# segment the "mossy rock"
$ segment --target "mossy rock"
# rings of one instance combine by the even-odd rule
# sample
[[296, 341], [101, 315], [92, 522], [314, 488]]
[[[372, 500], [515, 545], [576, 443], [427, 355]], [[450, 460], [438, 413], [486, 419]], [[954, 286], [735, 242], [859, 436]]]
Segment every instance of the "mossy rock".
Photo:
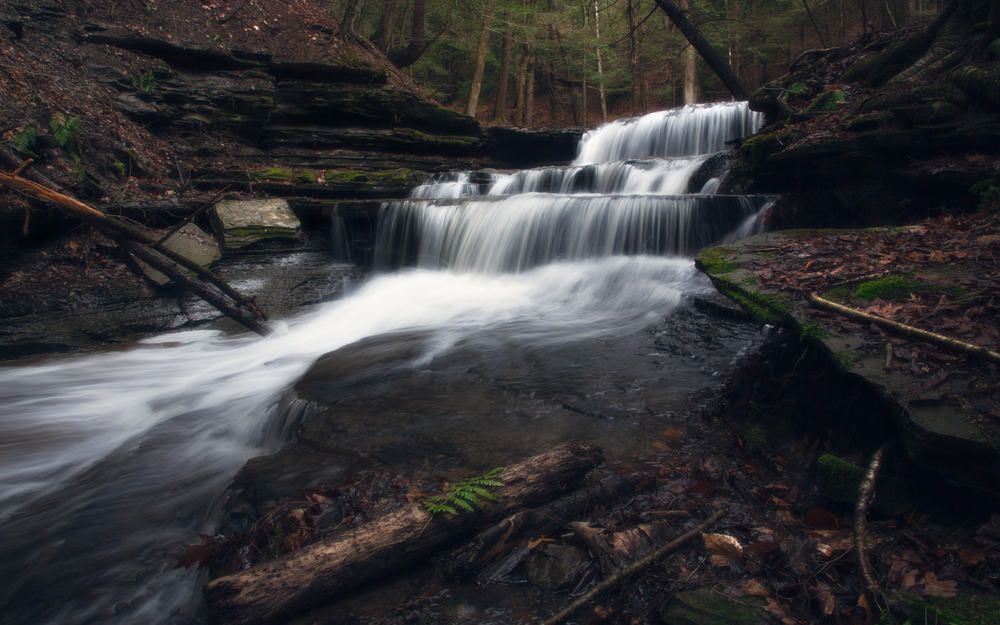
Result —
[[933, 623], [939, 625], [996, 625], [1000, 620], [1000, 596], [963, 593], [951, 598], [935, 597], [921, 599], [912, 595], [896, 595], [896, 615], [913, 623]]
[[785, 146], [792, 142], [794, 138], [790, 133], [768, 133], [766, 134], [761, 134], [745, 139], [740, 146], [740, 152], [742, 157], [751, 162], [758, 163], [783, 150]]
[[834, 501], [845, 503], [851, 503], [856, 501], [860, 485], [865, 473], [863, 468], [832, 454], [823, 454], [817, 460], [817, 470], [819, 475], [821, 487], [821, 494], [825, 497]]
[[825, 91], [817, 96], [805, 109], [806, 112], [829, 112], [837, 110], [848, 99], [842, 91], [829, 89]]
[[850, 120], [847, 124], [847, 130], [854, 132], [863, 132], [875, 130], [890, 122], [892, 118], [891, 114], [883, 112], [865, 115], [862, 115]]
[[767, 622], [767, 616], [762, 608], [733, 600], [726, 596], [706, 588], [689, 591], [677, 592], [661, 611], [663, 621], [672, 625], [757, 625]]
[[723, 274], [730, 273], [736, 270], [738, 266], [734, 259], [734, 253], [722, 246], [717, 246], [706, 249], [696, 260], [696, 266], [701, 270], [710, 274]]

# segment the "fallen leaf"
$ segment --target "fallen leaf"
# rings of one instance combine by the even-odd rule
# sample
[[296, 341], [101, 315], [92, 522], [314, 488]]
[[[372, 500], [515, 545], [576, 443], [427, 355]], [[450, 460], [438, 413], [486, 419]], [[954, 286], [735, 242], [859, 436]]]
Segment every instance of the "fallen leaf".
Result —
[[751, 578], [746, 580], [737, 587], [743, 596], [767, 597], [771, 594], [766, 587], [759, 581]]
[[743, 556], [743, 548], [738, 539], [728, 535], [719, 533], [708, 533], [703, 535], [704, 544], [708, 553], [739, 558]]
[[836, 610], [836, 600], [832, 589], [828, 584], [822, 583], [817, 583], [814, 593], [823, 616], [830, 616]]
[[936, 576], [932, 571], [925, 574], [920, 583], [923, 587], [923, 596], [950, 597], [955, 597], [957, 594], [957, 581], [938, 580]]
[[814, 508], [806, 513], [803, 519], [803, 523], [808, 527], [816, 529], [831, 530], [838, 530], [844, 527], [837, 516], [822, 508]]

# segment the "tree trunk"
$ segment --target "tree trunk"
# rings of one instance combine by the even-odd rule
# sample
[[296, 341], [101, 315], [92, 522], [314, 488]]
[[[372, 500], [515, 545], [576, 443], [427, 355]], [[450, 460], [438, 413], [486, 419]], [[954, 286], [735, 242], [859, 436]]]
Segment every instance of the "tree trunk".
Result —
[[508, 121], [510, 69], [513, 47], [513, 38], [509, 32], [504, 32], [500, 71], [498, 80], [497, 95], [494, 114], [494, 120], [504, 122]]
[[379, 24], [378, 30], [372, 35], [371, 40], [378, 48], [384, 52], [392, 48], [394, 43], [396, 23], [398, 12], [399, 0], [386, 0], [383, 4], [383, 10]]
[[298, 551], [238, 573], [217, 578], [205, 587], [210, 617], [213, 622], [231, 624], [260, 624], [287, 621], [289, 617], [331, 600], [361, 585], [422, 561], [438, 550], [472, 534], [478, 527], [509, 515], [517, 508], [537, 505], [549, 500], [572, 484], [579, 483], [587, 472], [601, 462], [601, 450], [583, 443], [567, 443], [504, 469], [499, 478], [506, 485], [494, 491], [498, 502], [486, 504], [478, 513], [430, 516], [419, 504], [411, 504], [383, 517], [334, 537], [309, 545]]
[[521, 124], [524, 127], [531, 127], [533, 123], [534, 93], [535, 93], [535, 57], [531, 58], [526, 78], [525, 91], [525, 105], [523, 117]]
[[410, 42], [406, 47], [390, 50], [387, 55], [392, 63], [401, 69], [411, 66], [422, 56], [429, 44], [426, 35], [425, 21], [426, 9], [426, 0], [414, 0], [413, 8], [411, 37]]
[[526, 105], [526, 91], [525, 89], [530, 58], [527, 52], [527, 45], [522, 46], [521, 57], [519, 61], [516, 92], [514, 116], [514, 123], [521, 125], [524, 117], [524, 113]]
[[595, 50], [596, 54], [598, 77], [599, 94], [602, 118], [602, 123], [607, 123], [607, 108], [603, 69], [603, 59], [602, 50], [600, 44], [600, 21], [599, 0], [593, 0], [594, 22], [595, 34], [598, 44]]
[[657, 4], [668, 16], [706, 63], [716, 74], [724, 85], [737, 100], [749, 100], [749, 93], [727, 64], [701, 35], [697, 28], [688, 21], [683, 10], [672, 0], [656, 0]]
[[632, 83], [632, 115], [646, 114], [646, 100], [644, 79], [639, 62], [638, 45], [636, 34], [637, 27], [634, 9], [634, 0], [628, 0], [626, 7], [627, 22], [629, 30], [629, 60]]
[[470, 88], [468, 103], [466, 109], [466, 114], [472, 117], [475, 117], [480, 91], [482, 87], [486, 58], [489, 33], [492, 23], [494, 8], [494, 1], [492, 0], [486, 6], [477, 47], [477, 53], [473, 76]]

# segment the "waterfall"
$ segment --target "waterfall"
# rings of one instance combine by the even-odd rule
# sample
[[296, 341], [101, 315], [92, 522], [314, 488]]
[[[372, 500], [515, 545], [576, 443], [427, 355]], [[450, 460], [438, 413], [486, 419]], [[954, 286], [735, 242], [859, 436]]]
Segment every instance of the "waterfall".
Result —
[[[691, 255], [752, 221], [769, 199], [761, 196], [720, 196], [689, 193], [689, 183], [699, 167], [731, 141], [756, 131], [763, 119], [742, 103], [691, 106], [610, 123], [584, 135], [575, 163], [565, 167], [545, 167], [508, 174], [496, 174], [484, 195], [465, 173], [434, 180], [415, 189], [407, 201], [389, 202], [382, 207], [376, 244], [376, 265], [384, 267], [406, 264], [488, 272], [521, 271], [550, 262], [616, 255]], [[719, 180], [709, 180], [703, 188], [715, 190]]]
[[[283, 393], [322, 355], [364, 339], [406, 332], [426, 337], [427, 348], [408, 365], [416, 370], [463, 342], [470, 353], [509, 366], [512, 353], [531, 363], [529, 400], [543, 405], [546, 392], [561, 397], [570, 381], [597, 384], [609, 371], [587, 377], [587, 368], [607, 358], [605, 351], [658, 327], [657, 340], [670, 343], [670, 315], [684, 307], [687, 295], [711, 293], [710, 282], [696, 271], [691, 255], [710, 243], [755, 230], [767, 198], [703, 194], [716, 180], [691, 188], [696, 171], [731, 140], [752, 132], [761, 120], [739, 103], [691, 107], [615, 122], [586, 135], [574, 164], [510, 173], [451, 173], [416, 189], [408, 200], [385, 204], [381, 211], [375, 255], [382, 269], [345, 295], [273, 324], [271, 336], [229, 335], [213, 330], [184, 331], [150, 338], [126, 349], [0, 366], [0, 579], [0, 622], [75, 625], [111, 622], [132, 625], [197, 623], [204, 572], [173, 568], [183, 544], [197, 542], [196, 532], [213, 533], [222, 513], [226, 485], [249, 458], [272, 451], [286, 441], [276, 437]], [[665, 397], [695, 390], [715, 369], [695, 358], [645, 346], [624, 356], [625, 390], [612, 408], [628, 418], [593, 418], [571, 410], [552, 430], [576, 437], [588, 431], [611, 447], [630, 436], [643, 441], [644, 420], [671, 412]], [[534, 405], [500, 407], [483, 423], [463, 424], [463, 431], [493, 427], [506, 416], [516, 420], [506, 437], [533, 443], [534, 429], [562, 410], [559, 398], [550, 412], [533, 413]], [[633, 398], [635, 361], [647, 362], [646, 384], [661, 394]], [[722, 366], [732, 359], [731, 342], [698, 340], [700, 350], [719, 349]], [[346, 233], [332, 232], [333, 243], [347, 249]], [[590, 350], [581, 362], [571, 360], [584, 349]], [[603, 401], [603, 390], [593, 392], [593, 402]]]

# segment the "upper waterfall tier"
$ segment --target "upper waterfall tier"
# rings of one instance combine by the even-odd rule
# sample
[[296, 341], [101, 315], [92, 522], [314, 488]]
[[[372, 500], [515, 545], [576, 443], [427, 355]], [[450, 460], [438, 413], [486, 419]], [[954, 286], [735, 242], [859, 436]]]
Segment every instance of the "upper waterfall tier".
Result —
[[602, 126], [584, 135], [575, 165], [603, 163], [632, 159], [660, 158], [711, 154], [726, 149], [726, 143], [755, 133], [763, 123], [763, 115], [749, 110], [746, 101], [693, 105], [649, 114], [641, 117], [620, 120]]

